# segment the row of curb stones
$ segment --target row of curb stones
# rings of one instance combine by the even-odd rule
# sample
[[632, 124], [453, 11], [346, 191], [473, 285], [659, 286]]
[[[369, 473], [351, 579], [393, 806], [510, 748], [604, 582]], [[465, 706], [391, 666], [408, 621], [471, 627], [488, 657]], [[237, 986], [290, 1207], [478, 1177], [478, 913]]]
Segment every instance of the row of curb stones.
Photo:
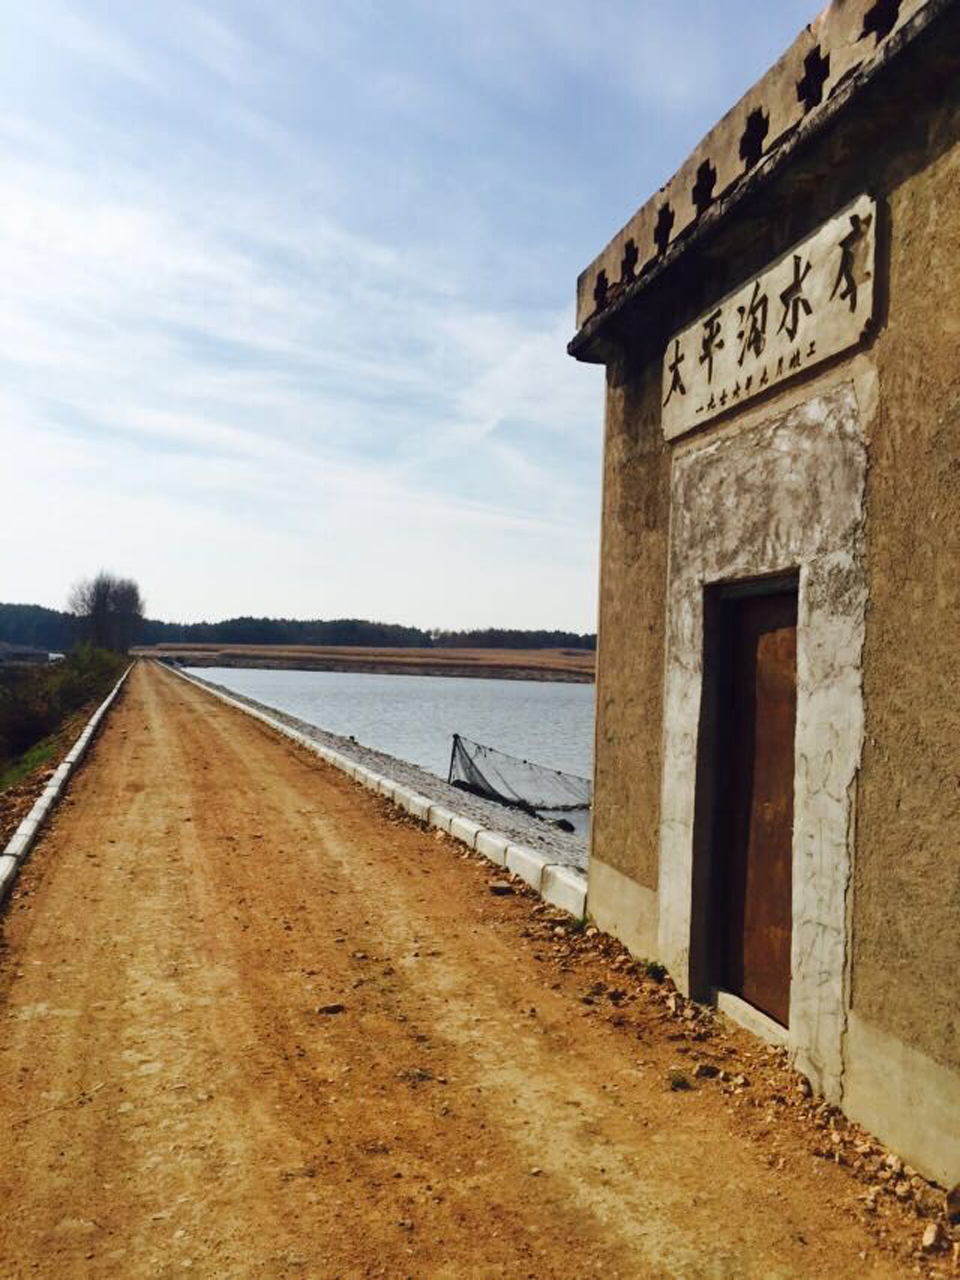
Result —
[[586, 918], [587, 877], [577, 868], [553, 862], [543, 853], [510, 840], [506, 835], [485, 829], [471, 819], [457, 814], [426, 796], [369, 769], [274, 718], [195, 679], [175, 667], [164, 664], [167, 670], [210, 695], [260, 721], [306, 748], [362, 785], [388, 799], [415, 818], [443, 832], [530, 885], [546, 902], [580, 919]]
[[85, 755], [101, 722], [115, 699], [134, 664], [131, 663], [90, 719], [77, 740], [51, 777], [29, 812], [19, 825], [0, 856], [0, 905], [11, 891], [20, 869], [50, 813], [62, 794], [70, 777]]

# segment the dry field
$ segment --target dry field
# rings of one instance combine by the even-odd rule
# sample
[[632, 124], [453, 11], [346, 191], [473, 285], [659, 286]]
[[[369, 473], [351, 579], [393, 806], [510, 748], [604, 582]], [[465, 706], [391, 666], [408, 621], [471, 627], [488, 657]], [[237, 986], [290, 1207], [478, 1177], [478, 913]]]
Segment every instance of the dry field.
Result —
[[263, 667], [285, 669], [376, 672], [394, 674], [447, 675], [590, 682], [594, 679], [595, 656], [593, 652], [569, 649], [520, 650], [514, 649], [448, 649], [384, 648], [351, 646], [176, 644], [140, 648], [134, 652], [147, 656], [175, 658], [186, 666]]

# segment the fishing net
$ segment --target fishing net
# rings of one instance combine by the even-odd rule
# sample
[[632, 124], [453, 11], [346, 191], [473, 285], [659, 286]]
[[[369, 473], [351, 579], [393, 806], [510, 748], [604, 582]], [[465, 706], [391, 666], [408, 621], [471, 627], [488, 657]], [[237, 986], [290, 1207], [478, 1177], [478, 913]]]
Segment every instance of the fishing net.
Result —
[[589, 780], [520, 759], [454, 734], [448, 782], [477, 795], [532, 812], [544, 810], [563, 811], [589, 808], [591, 800], [591, 785]]

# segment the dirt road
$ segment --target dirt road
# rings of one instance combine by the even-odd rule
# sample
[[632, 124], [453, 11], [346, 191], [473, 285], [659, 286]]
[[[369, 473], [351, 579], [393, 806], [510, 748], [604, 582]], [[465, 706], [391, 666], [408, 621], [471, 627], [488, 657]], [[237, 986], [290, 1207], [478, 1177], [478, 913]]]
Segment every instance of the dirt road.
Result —
[[689, 1045], [620, 992], [604, 1010], [584, 990], [592, 961], [580, 962], [529, 896], [493, 896], [490, 870], [449, 841], [399, 818], [381, 801], [265, 728], [155, 667], [140, 663], [51, 828], [35, 849], [4, 919], [0, 967], [0, 1275], [217, 1275], [853, 1275], [897, 1273], [892, 1259], [873, 1249], [845, 1170], [786, 1149], [777, 1163], [717, 1086], [672, 1090], [667, 1077]]

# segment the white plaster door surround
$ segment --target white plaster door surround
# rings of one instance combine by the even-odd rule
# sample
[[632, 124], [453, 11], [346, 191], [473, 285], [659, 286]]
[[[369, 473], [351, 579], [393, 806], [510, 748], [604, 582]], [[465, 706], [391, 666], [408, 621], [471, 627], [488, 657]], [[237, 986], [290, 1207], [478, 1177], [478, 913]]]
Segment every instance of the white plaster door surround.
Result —
[[861, 758], [863, 723], [861, 668], [866, 592], [863, 540], [866, 452], [853, 382], [844, 382], [745, 430], [733, 427], [678, 447], [672, 460], [660, 856], [659, 953], [680, 987], [689, 991], [698, 728], [702, 693], [704, 588], [716, 584], [799, 570], [793, 857], [793, 916], [789, 1042], [798, 1066], [829, 1099], [838, 1100], [842, 1086], [842, 1043], [846, 1017], [847, 907], [854, 839], [854, 785]]

